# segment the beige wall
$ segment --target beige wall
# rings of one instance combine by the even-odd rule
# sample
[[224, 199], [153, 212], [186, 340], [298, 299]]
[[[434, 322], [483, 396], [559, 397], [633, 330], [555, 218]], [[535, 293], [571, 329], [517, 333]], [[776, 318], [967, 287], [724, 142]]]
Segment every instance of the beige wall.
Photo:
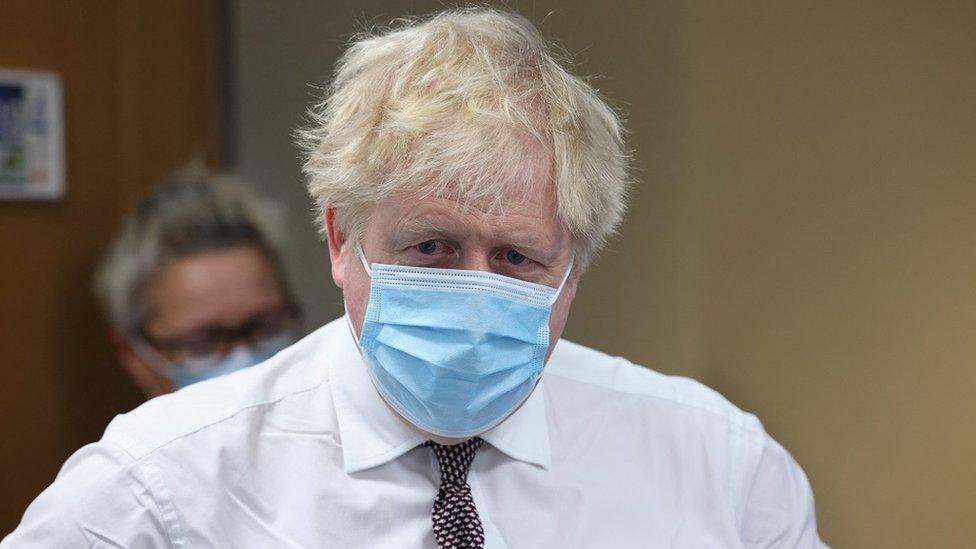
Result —
[[[879, 3], [801, 2], [732, 3], [710, 2], [533, 2], [522, 11], [577, 57], [579, 73], [601, 75], [593, 82], [627, 113], [640, 183], [621, 234], [583, 282], [567, 336], [665, 372], [694, 376], [716, 387], [741, 407], [756, 413], [805, 468], [816, 492], [821, 533], [835, 547], [961, 547], [976, 538], [975, 403], [968, 393], [976, 387], [976, 114], [976, 3], [919, 1]], [[364, 24], [439, 8], [441, 2], [322, 2], [318, 3], [233, 2], [240, 120], [241, 168], [299, 211], [307, 210], [290, 135], [319, 83], [327, 78], [344, 38]], [[339, 297], [330, 287], [323, 246], [315, 240], [308, 218], [294, 217], [298, 282], [313, 321], [321, 322], [341, 312]]]
[[760, 414], [769, 430], [791, 449], [805, 467], [817, 492], [823, 531], [840, 547], [964, 547], [975, 542], [976, 439], [976, 208], [976, 3], [891, 2], [855, 8], [793, 2], [756, 9], [698, 7], [687, 39], [693, 85], [688, 89], [687, 156], [697, 159], [689, 184], [696, 188], [695, 210], [700, 211], [707, 379], [737, 403]]

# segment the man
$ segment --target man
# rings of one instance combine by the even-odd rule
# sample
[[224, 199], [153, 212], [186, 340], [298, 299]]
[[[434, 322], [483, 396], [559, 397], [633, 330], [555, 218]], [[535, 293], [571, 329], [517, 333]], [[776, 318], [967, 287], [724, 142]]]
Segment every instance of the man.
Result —
[[304, 133], [310, 191], [318, 205], [332, 260], [333, 280], [342, 288], [348, 315], [326, 326], [259, 367], [163, 397], [113, 421], [102, 440], [71, 457], [56, 481], [28, 510], [22, 525], [5, 544], [182, 547], [818, 547], [812, 497], [805, 476], [786, 451], [764, 433], [758, 421], [692, 380], [666, 377], [559, 338], [584, 269], [621, 218], [628, 171], [617, 118], [591, 88], [555, 63], [533, 25], [518, 16], [487, 10], [446, 12], [354, 43], [341, 61], [328, 98], [316, 109], [315, 127]]
[[143, 200], [122, 227], [101, 264], [96, 277], [95, 291], [111, 323], [109, 338], [117, 359], [148, 399], [208, 378], [220, 376], [262, 362], [294, 341], [297, 311], [286, 281], [273, 233], [276, 210], [271, 204], [246, 189], [241, 182], [190, 168]]

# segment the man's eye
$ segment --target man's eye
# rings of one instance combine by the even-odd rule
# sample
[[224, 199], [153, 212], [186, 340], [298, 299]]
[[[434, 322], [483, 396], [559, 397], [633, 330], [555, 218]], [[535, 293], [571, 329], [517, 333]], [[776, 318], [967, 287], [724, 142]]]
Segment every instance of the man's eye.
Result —
[[506, 260], [510, 263], [514, 265], [519, 265], [524, 263], [528, 258], [522, 254], [513, 249], [509, 249], [506, 253]]
[[438, 249], [438, 242], [434, 240], [429, 240], [416, 245], [417, 250], [424, 254], [428, 254], [427, 255], [435, 253]]

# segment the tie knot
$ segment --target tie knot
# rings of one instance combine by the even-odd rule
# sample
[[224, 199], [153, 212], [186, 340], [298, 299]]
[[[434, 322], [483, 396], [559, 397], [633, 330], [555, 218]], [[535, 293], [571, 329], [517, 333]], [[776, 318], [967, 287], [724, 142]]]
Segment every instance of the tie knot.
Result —
[[441, 484], [451, 484], [464, 485], [472, 462], [476, 452], [483, 442], [481, 438], [475, 437], [455, 445], [443, 445], [430, 441], [425, 442], [425, 446], [432, 448], [438, 461], [441, 472]]

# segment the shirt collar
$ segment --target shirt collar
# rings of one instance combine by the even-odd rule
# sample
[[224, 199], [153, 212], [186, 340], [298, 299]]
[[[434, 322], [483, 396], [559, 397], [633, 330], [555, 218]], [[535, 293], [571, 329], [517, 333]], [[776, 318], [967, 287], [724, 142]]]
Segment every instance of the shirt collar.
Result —
[[546, 392], [544, 385], [545, 379], [544, 374], [533, 391], [520, 408], [513, 413], [499, 425], [480, 435], [484, 440], [510, 457], [540, 466], [544, 469], [548, 469], [551, 463], [551, 451], [547, 415]]
[[[348, 322], [344, 322], [347, 328], [342, 329], [335, 340], [327, 342], [319, 352], [334, 358], [330, 367], [333, 381], [330, 385], [335, 406], [346, 472], [351, 474], [378, 466], [393, 460], [425, 441], [424, 436], [410, 427], [386, 405], [372, 383]], [[499, 425], [480, 435], [484, 440], [510, 457], [546, 468], [551, 464], [551, 454], [546, 409], [545, 391], [541, 379], [534, 391], [520, 408]]]

